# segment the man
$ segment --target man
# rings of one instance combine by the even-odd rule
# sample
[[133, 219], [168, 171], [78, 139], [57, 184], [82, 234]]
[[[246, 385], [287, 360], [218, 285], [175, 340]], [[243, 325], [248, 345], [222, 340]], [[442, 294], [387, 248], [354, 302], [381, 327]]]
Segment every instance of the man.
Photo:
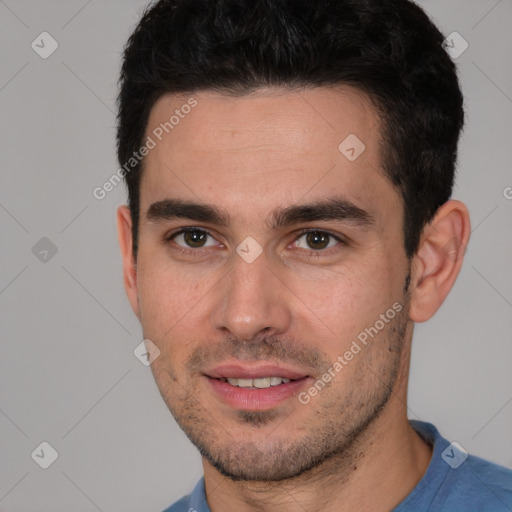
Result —
[[167, 509], [172, 512], [269, 511], [512, 511], [512, 472], [466, 453], [443, 438], [432, 424], [407, 420], [407, 383], [414, 323], [429, 320], [445, 300], [459, 273], [471, 229], [466, 205], [451, 198], [458, 139], [463, 123], [462, 98], [454, 66], [442, 46], [443, 36], [418, 6], [406, 0], [292, 0], [201, 0], [161, 0], [146, 11], [125, 48], [119, 100], [118, 154], [129, 190], [129, 206], [118, 209], [119, 238], [123, 257], [125, 287], [132, 307], [141, 322], [155, 380], [172, 415], [202, 455], [204, 475], [192, 493]]

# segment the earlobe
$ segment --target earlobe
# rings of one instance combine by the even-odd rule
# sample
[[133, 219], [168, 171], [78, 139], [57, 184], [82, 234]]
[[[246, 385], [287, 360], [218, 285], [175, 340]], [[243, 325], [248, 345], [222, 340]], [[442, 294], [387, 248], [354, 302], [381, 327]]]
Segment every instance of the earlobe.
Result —
[[140, 319], [140, 314], [138, 300], [137, 278], [136, 263], [133, 255], [132, 222], [130, 211], [128, 207], [123, 205], [118, 208], [117, 213], [117, 220], [118, 236], [123, 262], [123, 278], [125, 290], [133, 310], [137, 317]]
[[462, 202], [451, 199], [439, 208], [433, 220], [427, 225], [423, 231], [419, 248], [413, 259], [413, 277], [412, 281], [410, 317], [414, 322], [423, 322], [432, 317], [444, 301], [453, 286], [460, 271], [470, 235], [470, 222], [468, 210]]

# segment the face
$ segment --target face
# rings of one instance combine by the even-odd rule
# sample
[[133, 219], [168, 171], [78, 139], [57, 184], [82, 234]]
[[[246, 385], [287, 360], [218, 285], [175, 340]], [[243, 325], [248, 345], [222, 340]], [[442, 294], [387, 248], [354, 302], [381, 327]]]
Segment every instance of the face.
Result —
[[362, 93], [347, 87], [335, 89], [319, 88], [296, 92], [274, 89], [236, 98], [209, 92], [194, 93], [193, 99], [171, 95], [161, 98], [152, 109], [146, 134], [157, 144], [146, 155], [140, 193], [139, 243], [135, 285], [127, 291], [147, 337], [161, 350], [151, 367], [159, 390], [174, 417], [208, 462], [226, 476], [241, 480], [283, 480], [314, 468], [331, 455], [343, 453], [388, 406], [403, 363], [403, 348], [408, 336], [408, 299], [404, 287], [408, 270], [402, 235], [402, 206], [399, 194], [384, 176], [379, 149], [379, 121], [372, 105]]

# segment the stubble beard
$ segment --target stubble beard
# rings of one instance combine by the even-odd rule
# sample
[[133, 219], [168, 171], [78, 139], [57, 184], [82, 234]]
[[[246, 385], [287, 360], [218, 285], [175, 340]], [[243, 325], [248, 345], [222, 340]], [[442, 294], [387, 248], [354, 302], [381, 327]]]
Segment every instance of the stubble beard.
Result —
[[[236, 417], [237, 429], [247, 427], [247, 436], [242, 440], [233, 438], [229, 432], [229, 424], [223, 425], [219, 419], [215, 419], [199, 402], [196, 391], [189, 386], [179, 386], [181, 392], [162, 395], [176, 421], [204, 458], [222, 475], [234, 481], [263, 482], [268, 483], [300, 478], [307, 473], [311, 476], [337, 472], [338, 477], [344, 473], [343, 468], [353, 468], [364, 455], [365, 436], [369, 428], [380, 416], [391, 396], [401, 367], [401, 358], [407, 329], [409, 304], [407, 299], [403, 308], [383, 331], [357, 354], [349, 364], [353, 365], [352, 382], [341, 384], [338, 393], [334, 392], [336, 379], [343, 379], [343, 372], [333, 379], [332, 386], [327, 387], [307, 405], [299, 406], [313, 408], [301, 425], [292, 420], [287, 423], [287, 416], [278, 410], [256, 411], [237, 411], [235, 416], [231, 416], [229, 422]], [[267, 356], [279, 356], [275, 340], [262, 339], [262, 346], [266, 346]], [[282, 435], [276, 436], [275, 431], [281, 428]], [[254, 358], [263, 358], [261, 353]]]

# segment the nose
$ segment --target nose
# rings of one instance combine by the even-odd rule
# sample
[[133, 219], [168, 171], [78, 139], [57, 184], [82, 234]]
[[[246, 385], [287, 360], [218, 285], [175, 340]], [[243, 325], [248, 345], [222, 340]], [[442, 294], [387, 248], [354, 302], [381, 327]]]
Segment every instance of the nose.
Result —
[[272, 270], [264, 252], [257, 259], [249, 263], [236, 254], [233, 255], [233, 262], [230, 270], [223, 280], [219, 282], [214, 293], [218, 294], [212, 314], [212, 320], [214, 328], [230, 334], [240, 340], [252, 340], [261, 335], [272, 336], [284, 333], [290, 326], [291, 318], [289, 290], [279, 278], [276, 270]]

